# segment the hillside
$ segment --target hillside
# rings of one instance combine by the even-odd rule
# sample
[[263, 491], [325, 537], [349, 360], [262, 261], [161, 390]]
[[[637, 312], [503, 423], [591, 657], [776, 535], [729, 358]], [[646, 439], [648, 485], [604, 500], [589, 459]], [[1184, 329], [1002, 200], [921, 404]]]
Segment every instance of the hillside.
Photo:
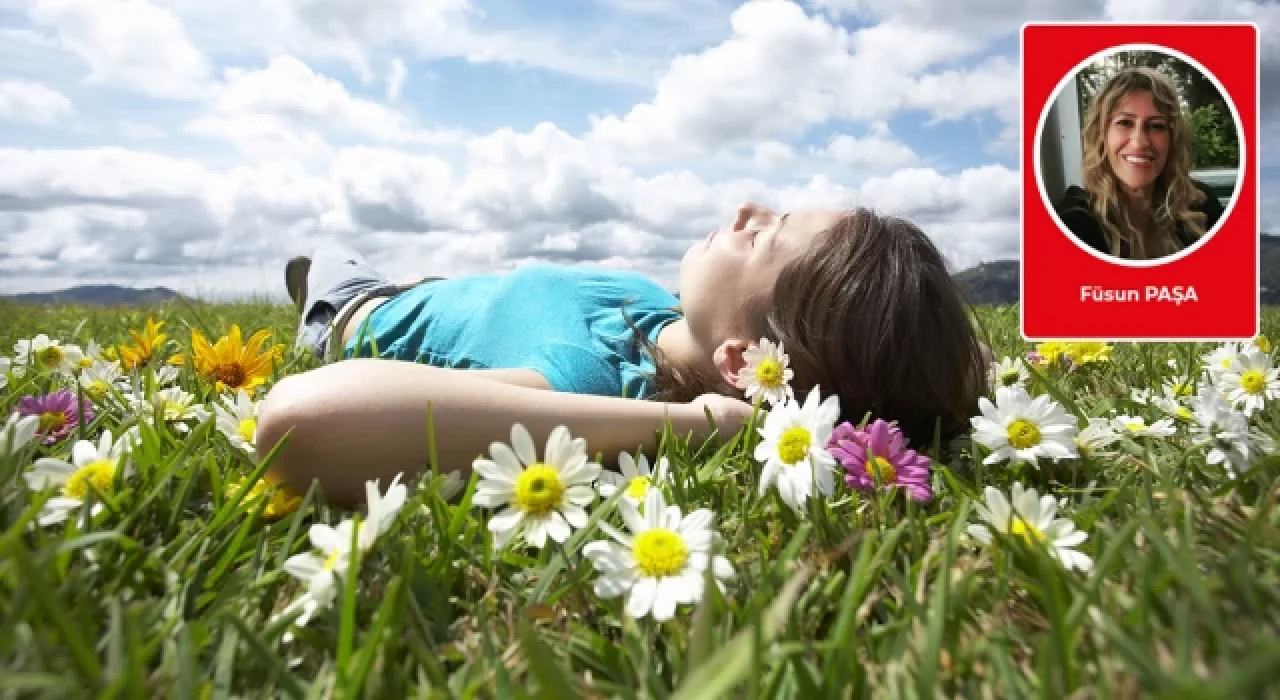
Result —
[[140, 289], [109, 285], [83, 285], [51, 292], [6, 295], [2, 298], [20, 303], [39, 304], [51, 303], [64, 304], [75, 304], [95, 306], [141, 305], [165, 302], [176, 298], [181, 295], [169, 289], [161, 287]]

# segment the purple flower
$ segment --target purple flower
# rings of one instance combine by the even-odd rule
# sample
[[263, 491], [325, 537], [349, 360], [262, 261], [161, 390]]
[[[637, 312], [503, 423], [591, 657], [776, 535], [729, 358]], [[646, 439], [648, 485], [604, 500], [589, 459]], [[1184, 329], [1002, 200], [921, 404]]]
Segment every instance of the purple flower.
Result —
[[[52, 445], [66, 438], [79, 424], [79, 411], [76, 394], [64, 388], [45, 395], [21, 397], [16, 407], [16, 413], [20, 415], [33, 415], [39, 418], [37, 433], [44, 436], [43, 444]], [[83, 402], [83, 411], [86, 422], [93, 418], [93, 410], [90, 402]]]
[[[877, 479], [885, 487], [896, 485], [905, 488], [915, 501], [930, 501], [933, 496], [930, 486], [930, 459], [905, 447], [905, 438], [898, 427], [878, 418], [864, 429], [858, 429], [847, 421], [836, 427], [829, 444], [829, 451], [844, 467], [846, 484], [860, 490], [875, 490]], [[872, 454], [875, 460], [868, 461]]]

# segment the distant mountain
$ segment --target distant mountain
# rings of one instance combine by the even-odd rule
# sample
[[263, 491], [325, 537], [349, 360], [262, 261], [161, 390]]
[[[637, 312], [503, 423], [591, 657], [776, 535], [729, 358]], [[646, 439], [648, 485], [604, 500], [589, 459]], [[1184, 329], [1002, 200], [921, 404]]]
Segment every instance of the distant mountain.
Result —
[[1016, 260], [1003, 260], [981, 264], [958, 273], [954, 276], [970, 304], [1010, 304], [1017, 303], [1020, 297], [1020, 263]]
[[20, 303], [41, 304], [47, 303], [88, 305], [92, 306], [143, 305], [160, 303], [172, 300], [182, 295], [169, 289], [161, 287], [139, 289], [110, 285], [83, 285], [52, 292], [7, 295], [2, 298]]
[[[955, 278], [973, 304], [1016, 304], [1020, 297], [1020, 266], [1018, 260], [1004, 260], [980, 264], [956, 274]], [[1260, 238], [1260, 297], [1263, 305], [1280, 305], [1280, 235], [1262, 234]]]

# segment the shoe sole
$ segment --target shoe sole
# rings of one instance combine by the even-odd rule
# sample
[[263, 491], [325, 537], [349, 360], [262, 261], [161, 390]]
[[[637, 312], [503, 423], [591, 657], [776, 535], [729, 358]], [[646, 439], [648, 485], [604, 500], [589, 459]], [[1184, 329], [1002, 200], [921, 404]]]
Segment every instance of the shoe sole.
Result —
[[286, 288], [291, 299], [300, 312], [305, 307], [307, 294], [307, 278], [312, 260], [306, 257], [295, 257], [287, 263], [285, 271]]

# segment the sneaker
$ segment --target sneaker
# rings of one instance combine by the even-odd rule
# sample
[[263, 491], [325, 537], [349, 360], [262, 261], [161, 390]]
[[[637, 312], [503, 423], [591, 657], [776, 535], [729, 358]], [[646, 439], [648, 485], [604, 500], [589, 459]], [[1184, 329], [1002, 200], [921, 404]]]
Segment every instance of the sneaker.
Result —
[[288, 294], [300, 313], [305, 307], [307, 299], [307, 279], [311, 264], [311, 259], [305, 256], [293, 257], [285, 266], [285, 281]]

